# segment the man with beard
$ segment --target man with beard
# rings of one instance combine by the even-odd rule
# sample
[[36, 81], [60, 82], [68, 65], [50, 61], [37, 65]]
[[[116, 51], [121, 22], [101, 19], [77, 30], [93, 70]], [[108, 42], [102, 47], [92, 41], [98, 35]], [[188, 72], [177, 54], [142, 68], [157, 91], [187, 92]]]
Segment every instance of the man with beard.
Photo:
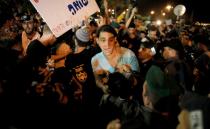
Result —
[[23, 15], [21, 18], [23, 30], [22, 35], [22, 46], [23, 56], [27, 55], [26, 54], [27, 49], [29, 44], [30, 44], [30, 42], [36, 39], [39, 39], [41, 36], [36, 29], [35, 23], [33, 17], [28, 15]]

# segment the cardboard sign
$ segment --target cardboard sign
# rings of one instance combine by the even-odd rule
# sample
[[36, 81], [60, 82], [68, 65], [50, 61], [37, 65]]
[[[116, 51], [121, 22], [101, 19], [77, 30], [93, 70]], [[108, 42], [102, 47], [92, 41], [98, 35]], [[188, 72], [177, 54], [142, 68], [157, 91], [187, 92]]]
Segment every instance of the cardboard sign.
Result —
[[83, 20], [91, 15], [96, 12], [100, 10], [95, 0], [30, 0], [30, 1], [36, 9], [47, 24], [55, 36], [58, 37], [75, 26], [79, 24]]

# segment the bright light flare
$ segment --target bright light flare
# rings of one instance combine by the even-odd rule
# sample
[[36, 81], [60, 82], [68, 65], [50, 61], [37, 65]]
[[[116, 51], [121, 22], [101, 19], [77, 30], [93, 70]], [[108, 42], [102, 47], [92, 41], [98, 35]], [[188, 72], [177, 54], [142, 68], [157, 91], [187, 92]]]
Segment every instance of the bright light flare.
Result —
[[155, 14], [155, 11], [152, 10], [150, 13], [151, 15]]
[[157, 20], [156, 23], [158, 26], [161, 25], [162, 21], [161, 23], [161, 20]]

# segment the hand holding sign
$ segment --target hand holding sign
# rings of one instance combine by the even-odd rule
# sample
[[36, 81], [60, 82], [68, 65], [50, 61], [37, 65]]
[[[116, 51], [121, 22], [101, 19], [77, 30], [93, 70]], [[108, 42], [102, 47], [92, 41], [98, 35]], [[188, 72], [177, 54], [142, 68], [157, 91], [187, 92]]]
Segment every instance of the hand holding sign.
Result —
[[50, 29], [56, 37], [58, 37], [66, 32], [70, 29], [79, 24], [84, 18], [89, 16], [98, 11], [99, 11], [99, 8], [95, 1], [96, 0], [58, 0], [54, 1], [50, 0], [30, 0], [31, 2], [42, 17], [49, 27]]

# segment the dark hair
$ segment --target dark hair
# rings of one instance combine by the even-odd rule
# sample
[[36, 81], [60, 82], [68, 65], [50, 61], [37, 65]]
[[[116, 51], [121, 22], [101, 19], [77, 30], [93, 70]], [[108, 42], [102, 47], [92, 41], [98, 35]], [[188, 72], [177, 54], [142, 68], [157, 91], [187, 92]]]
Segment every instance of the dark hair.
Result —
[[137, 0], [130, 0], [130, 4], [134, 7], [135, 7], [139, 4], [137, 4]]
[[129, 97], [131, 92], [131, 81], [128, 79], [122, 74], [118, 72], [113, 73], [109, 74], [109, 79], [107, 84], [108, 84], [110, 92], [111, 95], [119, 97], [124, 98], [124, 99]]
[[98, 26], [98, 25], [96, 21], [95, 20], [91, 20], [89, 24], [91, 26], [99, 27]]
[[36, 67], [41, 66], [43, 66], [43, 68], [46, 64], [47, 59], [50, 53], [49, 52], [48, 48], [42, 44], [39, 40], [33, 40], [33, 42], [32, 40], [28, 46], [26, 53], [27, 53], [26, 57], [29, 62], [34, 66]]
[[113, 27], [109, 25], [104, 25], [100, 27], [97, 31], [96, 36], [99, 37], [100, 33], [103, 32], [107, 32], [111, 33], [116, 37], [117, 37], [117, 33]]
[[198, 38], [194, 40], [196, 41], [195, 42], [205, 45], [208, 49], [209, 51], [210, 49], [210, 41], [208, 36], [200, 35], [196, 37]]
[[156, 26], [152, 25], [148, 27], [148, 30], [151, 31], [158, 31], [158, 28]]
[[163, 44], [163, 47], [169, 47], [177, 51], [177, 53], [180, 59], [183, 59], [184, 57], [184, 48], [180, 40], [181, 39], [176, 38], [172, 38], [172, 39], [165, 40], [162, 44]]

